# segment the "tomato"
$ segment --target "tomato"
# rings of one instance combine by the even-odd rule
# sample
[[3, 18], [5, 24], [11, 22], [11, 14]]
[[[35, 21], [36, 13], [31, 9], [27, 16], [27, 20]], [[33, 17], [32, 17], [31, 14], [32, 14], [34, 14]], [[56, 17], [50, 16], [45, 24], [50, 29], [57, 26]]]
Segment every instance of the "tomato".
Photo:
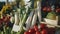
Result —
[[41, 34], [48, 34], [47, 30], [43, 29], [41, 32]]
[[47, 11], [51, 11], [51, 8], [47, 8]]
[[60, 8], [59, 8], [55, 10], [57, 11], [55, 12], [60, 12]]
[[35, 32], [35, 30], [33, 29], [29, 29], [28, 33], [29, 31], [31, 34]]
[[31, 34], [28, 32], [24, 32], [24, 34]]
[[41, 22], [40, 27], [40, 28], [44, 29], [46, 26], [46, 24], [42, 24]]
[[34, 30], [37, 31], [38, 31], [38, 26], [36, 25], [34, 25]]
[[45, 7], [44, 6], [43, 11], [46, 11], [47, 9], [47, 7]]
[[35, 34], [40, 34], [39, 30], [38, 32], [37, 30]]

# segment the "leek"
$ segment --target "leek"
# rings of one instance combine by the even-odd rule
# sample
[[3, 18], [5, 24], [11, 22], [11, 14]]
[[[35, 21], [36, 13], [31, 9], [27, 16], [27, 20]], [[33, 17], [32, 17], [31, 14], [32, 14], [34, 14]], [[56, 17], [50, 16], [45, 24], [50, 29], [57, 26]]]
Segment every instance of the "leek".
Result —
[[28, 17], [26, 23], [26, 29], [27, 31], [30, 27], [32, 19], [33, 14], [33, 10]]
[[41, 21], [41, 1], [38, 1], [37, 3], [37, 7], [38, 17], [40, 23]]
[[32, 21], [31, 26], [32, 27], [36, 24], [37, 18], [37, 11], [35, 11]]

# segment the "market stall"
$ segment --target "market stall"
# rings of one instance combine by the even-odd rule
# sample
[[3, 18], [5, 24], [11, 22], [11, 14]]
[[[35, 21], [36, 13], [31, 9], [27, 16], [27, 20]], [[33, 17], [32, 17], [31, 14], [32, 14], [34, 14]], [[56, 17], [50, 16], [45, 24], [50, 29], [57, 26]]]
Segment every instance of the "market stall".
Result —
[[60, 32], [60, 2], [59, 4], [60, 1], [58, 0], [16, 0], [12, 2], [10, 2], [7, 0], [6, 1], [2, 8], [0, 12], [0, 34], [59, 34]]

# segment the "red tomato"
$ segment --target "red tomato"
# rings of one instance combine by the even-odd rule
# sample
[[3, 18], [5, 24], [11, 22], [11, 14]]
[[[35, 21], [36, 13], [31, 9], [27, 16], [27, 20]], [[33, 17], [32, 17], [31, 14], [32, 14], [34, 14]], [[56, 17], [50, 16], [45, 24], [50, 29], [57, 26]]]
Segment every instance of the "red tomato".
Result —
[[60, 12], [60, 8], [59, 8], [55, 10], [57, 11], [55, 12]]
[[31, 34], [35, 32], [35, 30], [33, 29], [29, 29], [28, 33], [29, 31]]
[[51, 11], [51, 8], [47, 8], [47, 11]]
[[35, 34], [40, 34], [39, 30], [38, 32], [37, 30]]
[[28, 32], [24, 32], [24, 34], [31, 34]]
[[46, 27], [46, 24], [40, 24], [40, 28], [42, 28], [42, 29]]
[[43, 11], [46, 11], [48, 9], [45, 7], [44, 6]]
[[37, 31], [38, 31], [38, 26], [36, 25], [34, 25], [34, 30]]
[[41, 32], [41, 34], [48, 34], [47, 31], [48, 30], [43, 29]]

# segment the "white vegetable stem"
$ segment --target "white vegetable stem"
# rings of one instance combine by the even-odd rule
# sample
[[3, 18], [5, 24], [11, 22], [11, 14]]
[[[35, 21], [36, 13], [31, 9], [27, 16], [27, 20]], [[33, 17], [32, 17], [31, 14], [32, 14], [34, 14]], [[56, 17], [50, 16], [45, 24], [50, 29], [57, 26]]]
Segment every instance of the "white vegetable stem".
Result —
[[15, 12], [15, 24], [18, 25], [19, 23], [19, 17], [17, 16], [19, 16], [17, 12]]
[[36, 24], [37, 18], [37, 11], [35, 9], [35, 13], [33, 17], [31, 27], [32, 27]]
[[10, 22], [13, 23], [15, 22], [15, 18], [12, 13], [10, 13], [11, 19], [10, 17]]
[[41, 1], [38, 1], [37, 3], [37, 7], [38, 17], [40, 23], [41, 21]]
[[27, 19], [26, 24], [26, 29], [27, 31], [30, 27], [32, 19], [33, 13], [35, 11], [31, 11], [31, 12]]
[[11, 23], [14, 23], [14, 17], [12, 15], [10, 19]]

